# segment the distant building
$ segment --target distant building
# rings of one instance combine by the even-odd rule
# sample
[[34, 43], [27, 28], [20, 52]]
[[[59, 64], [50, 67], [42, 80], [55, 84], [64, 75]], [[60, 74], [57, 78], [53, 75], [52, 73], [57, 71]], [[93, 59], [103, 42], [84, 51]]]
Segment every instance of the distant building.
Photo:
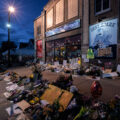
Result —
[[[22, 60], [26, 60], [24, 61], [29, 60], [32, 58], [33, 60], [34, 56], [34, 39], [31, 39], [31, 41], [30, 39], [28, 43], [20, 43], [18, 48], [13, 50], [11, 48], [10, 53], [10, 55], [12, 56], [16, 56], [19, 58], [17, 59], [22, 58]], [[9, 51], [6, 51], [2, 54], [5, 56], [7, 56], [8, 52]]]
[[26, 48], [28, 45], [28, 43], [24, 43], [20, 42], [19, 47], [19, 49], [24, 48]]

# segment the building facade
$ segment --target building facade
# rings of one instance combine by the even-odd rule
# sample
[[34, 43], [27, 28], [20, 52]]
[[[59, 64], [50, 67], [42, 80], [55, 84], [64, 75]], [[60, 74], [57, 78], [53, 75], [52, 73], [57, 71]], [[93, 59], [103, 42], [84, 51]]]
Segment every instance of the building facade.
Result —
[[119, 0], [52, 0], [47, 3], [47, 4], [42, 12], [40, 17], [37, 18], [34, 22], [34, 30], [36, 54], [38, 58], [42, 58], [44, 61], [48, 62], [59, 61], [61, 64], [63, 60], [68, 60], [69, 62], [69, 59], [81, 57], [81, 58], [86, 56], [88, 48], [92, 48], [93, 52], [94, 52], [95, 60], [107, 61], [120, 62], [120, 38], [119, 34], [120, 32], [119, 21], [120, 11], [119, 13], [120, 8], [120, 4]]
[[[57, 1], [53, 1], [53, 3], [49, 9], [46, 9], [47, 13], [46, 11], [46, 29], [46, 62], [53, 61], [59, 61], [61, 64], [63, 60], [67, 60], [69, 61], [70, 59], [80, 57], [81, 51], [82, 29], [83, 31], [81, 24], [82, 26], [82, 0], [55, 0]], [[50, 6], [48, 3], [48, 7]], [[54, 17], [51, 17], [52, 16]]]
[[45, 53], [45, 44], [44, 46], [45, 42], [45, 18], [44, 11], [40, 14], [42, 15], [37, 18], [36, 19], [34, 22], [34, 42], [35, 54], [35, 58], [38, 58], [42, 60], [45, 60], [45, 55], [44, 57]]
[[105, 63], [111, 62], [116, 63], [113, 65], [120, 62], [120, 44], [119, 46], [120, 41], [119, 32], [120, 34], [119, 20], [120, 16], [119, 13], [120, 15], [119, 9], [120, 11], [120, 4], [119, 0], [92, 0], [90, 1], [89, 18], [89, 47], [91, 47], [93, 49], [95, 57], [95, 59], [98, 59], [104, 62]]
[[[84, 8], [83, 8], [83, 4], [85, 4], [83, 0], [51, 0], [44, 8], [43, 12], [42, 12], [40, 17], [37, 18], [34, 22], [34, 33], [36, 46], [36, 51], [39, 51], [37, 45], [41, 46], [40, 44], [42, 44], [42, 49], [41, 51], [43, 52], [36, 52], [37, 57], [41, 58], [40, 57], [39, 53], [42, 53], [41, 57], [47, 62], [59, 61], [61, 64], [63, 60], [68, 60], [69, 62], [69, 59], [80, 57], [82, 52], [86, 52], [86, 48], [85, 50], [84, 47], [81, 47], [84, 45], [88, 47], [88, 20], [85, 23], [83, 20], [83, 9], [88, 13], [88, 9]], [[84, 24], [86, 26], [87, 30], [85, 28], [84, 30], [85, 36], [83, 33], [83, 28]], [[85, 42], [82, 41], [84, 36], [86, 40]], [[87, 16], [86, 14], [86, 19], [88, 19], [88, 14]], [[88, 0], [84, 1], [87, 2]], [[41, 30], [40, 28], [41, 26]]]

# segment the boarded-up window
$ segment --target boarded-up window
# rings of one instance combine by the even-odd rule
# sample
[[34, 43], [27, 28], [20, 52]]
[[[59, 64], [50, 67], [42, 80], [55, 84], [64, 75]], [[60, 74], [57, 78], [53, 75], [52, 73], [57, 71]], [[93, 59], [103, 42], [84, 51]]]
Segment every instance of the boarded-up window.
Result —
[[56, 5], [56, 24], [58, 24], [62, 22], [63, 22], [64, 14], [64, 0], [60, 0]]
[[49, 28], [53, 26], [53, 7], [47, 14], [47, 28]]
[[68, 19], [72, 18], [76, 16], [78, 16], [78, 0], [68, 0]]

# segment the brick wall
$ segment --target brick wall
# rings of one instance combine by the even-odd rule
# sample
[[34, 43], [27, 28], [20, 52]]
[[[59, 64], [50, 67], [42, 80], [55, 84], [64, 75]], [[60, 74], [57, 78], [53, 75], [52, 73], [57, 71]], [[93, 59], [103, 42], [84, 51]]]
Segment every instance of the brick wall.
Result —
[[98, 22], [98, 19], [104, 19], [102, 20], [107, 19], [118, 17], [119, 5], [119, 0], [110, 0], [110, 4], [111, 10], [107, 12], [103, 13], [99, 15], [96, 15], [95, 17], [95, 10], [94, 6], [95, 4], [95, 0], [89, 0], [90, 2], [90, 25], [94, 24]]

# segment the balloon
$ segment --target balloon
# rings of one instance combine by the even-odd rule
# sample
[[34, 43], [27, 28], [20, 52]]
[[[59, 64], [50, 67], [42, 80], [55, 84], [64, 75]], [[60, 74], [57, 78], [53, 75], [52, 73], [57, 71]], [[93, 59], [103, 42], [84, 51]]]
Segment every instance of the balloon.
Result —
[[91, 86], [91, 93], [94, 98], [99, 98], [102, 94], [102, 87], [98, 81], [94, 81]]

